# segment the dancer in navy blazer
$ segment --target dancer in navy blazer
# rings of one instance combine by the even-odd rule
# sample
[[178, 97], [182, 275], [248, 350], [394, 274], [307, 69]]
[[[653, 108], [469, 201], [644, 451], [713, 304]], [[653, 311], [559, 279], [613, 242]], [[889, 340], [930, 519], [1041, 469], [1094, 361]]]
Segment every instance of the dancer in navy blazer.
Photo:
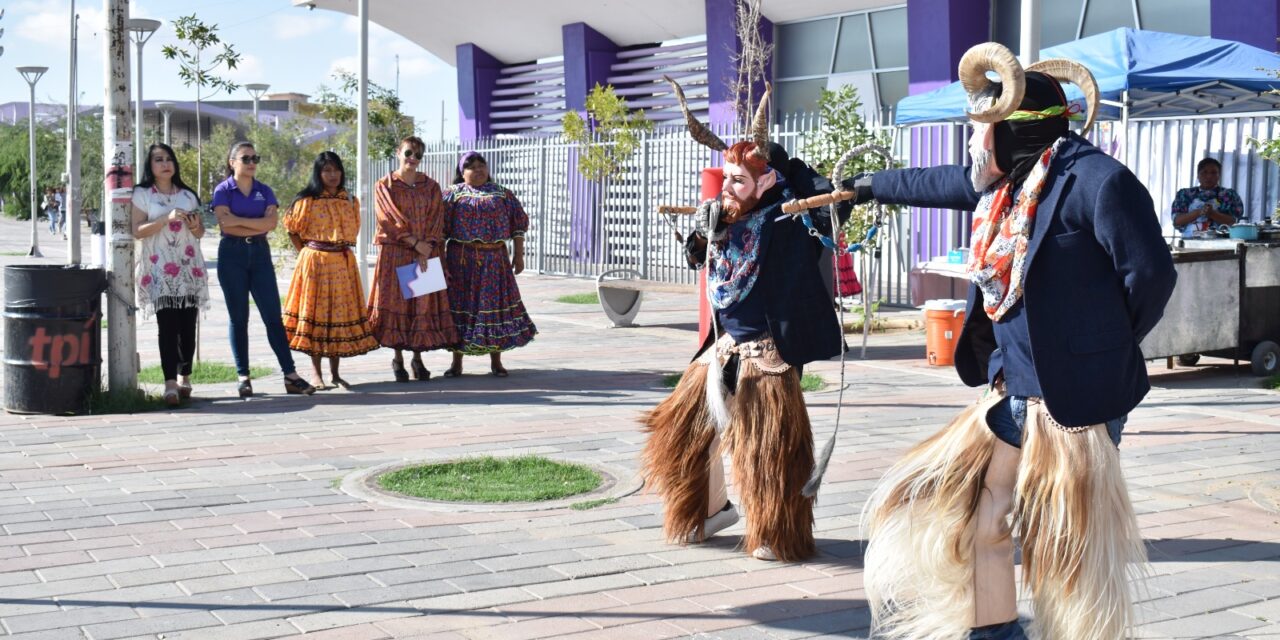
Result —
[[[1124, 637], [1133, 620], [1128, 580], [1146, 559], [1115, 449], [1125, 418], [1150, 389], [1139, 343], [1160, 318], [1177, 279], [1149, 193], [1130, 171], [1067, 128], [1077, 109], [1066, 100], [1060, 81], [1080, 85], [1088, 103], [1087, 131], [1096, 114], [1098, 86], [1083, 65], [1052, 59], [1023, 68], [1005, 47], [989, 42], [968, 51], [958, 72], [969, 96], [974, 132], [969, 146], [974, 166], [884, 171], [854, 182], [860, 200], [975, 211], [967, 316], [955, 357], [956, 369], [966, 384], [988, 386], [984, 396], [943, 430], [915, 448], [888, 472], [869, 502], [865, 586], [880, 628], [887, 638], [1025, 639], [1017, 618], [1010, 512], [1022, 545], [1023, 583], [1032, 594], [1042, 639], [1107, 640]], [[996, 71], [1002, 82], [991, 82], [986, 72]]]

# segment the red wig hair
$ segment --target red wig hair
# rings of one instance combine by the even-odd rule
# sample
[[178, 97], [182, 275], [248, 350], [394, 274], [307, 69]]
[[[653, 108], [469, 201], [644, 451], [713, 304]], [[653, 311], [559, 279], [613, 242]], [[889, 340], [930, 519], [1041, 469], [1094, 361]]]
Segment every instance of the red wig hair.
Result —
[[723, 152], [725, 162], [734, 164], [745, 168], [754, 178], [758, 178], [769, 171], [767, 161], [756, 153], [757, 145], [750, 141], [738, 141]]

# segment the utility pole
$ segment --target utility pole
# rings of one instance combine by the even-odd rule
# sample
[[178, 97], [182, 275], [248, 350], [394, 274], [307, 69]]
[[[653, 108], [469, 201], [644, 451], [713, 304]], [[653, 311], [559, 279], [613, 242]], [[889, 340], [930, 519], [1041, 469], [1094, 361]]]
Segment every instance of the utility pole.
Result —
[[75, 0], [71, 0], [70, 15], [69, 86], [67, 121], [66, 181], [64, 199], [68, 219], [64, 222], [67, 226], [67, 263], [74, 265], [81, 263], [81, 206], [80, 161], [81, 149], [78, 137], [78, 102], [77, 98], [78, 64], [78, 18]]
[[104, 0], [105, 91], [103, 133], [104, 186], [103, 199], [104, 212], [109, 214], [108, 234], [111, 248], [108, 299], [108, 390], [115, 394], [131, 394], [137, 391], [138, 362], [136, 344], [136, 319], [134, 306], [134, 246], [130, 210], [133, 180], [133, 158], [129, 87], [129, 0]]
[[358, 53], [360, 64], [358, 83], [359, 98], [357, 120], [357, 186], [361, 219], [360, 234], [357, 239], [356, 256], [359, 277], [362, 284], [367, 283], [367, 247], [369, 240], [370, 202], [368, 184], [369, 163], [368, 156], [368, 43], [369, 21], [368, 8], [369, 0], [358, 0], [358, 14], [360, 25]]

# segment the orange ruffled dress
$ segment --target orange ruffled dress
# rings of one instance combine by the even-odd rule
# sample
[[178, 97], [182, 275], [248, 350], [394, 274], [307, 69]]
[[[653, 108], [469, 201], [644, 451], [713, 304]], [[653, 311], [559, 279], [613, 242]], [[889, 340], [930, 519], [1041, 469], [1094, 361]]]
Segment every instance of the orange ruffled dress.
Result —
[[297, 199], [284, 217], [284, 226], [289, 233], [299, 235], [306, 245], [301, 249], [285, 302], [283, 322], [291, 349], [314, 356], [329, 357], [351, 357], [369, 352], [379, 347], [367, 318], [355, 259], [350, 248], [356, 242], [360, 224], [358, 201], [343, 192], [336, 195]]

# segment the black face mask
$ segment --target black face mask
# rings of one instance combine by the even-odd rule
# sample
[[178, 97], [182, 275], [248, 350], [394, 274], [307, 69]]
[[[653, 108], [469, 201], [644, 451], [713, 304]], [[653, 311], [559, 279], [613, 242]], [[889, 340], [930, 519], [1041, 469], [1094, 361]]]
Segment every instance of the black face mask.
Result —
[[[994, 147], [996, 164], [1006, 174], [1014, 185], [1020, 185], [1046, 149], [1069, 132], [1069, 124], [1065, 116], [1038, 120], [1003, 121], [996, 124], [994, 130]], [[1054, 106], [1067, 106], [1067, 100], [1058, 81], [1040, 72], [1026, 72], [1026, 91], [1018, 109], [1037, 111]]]

